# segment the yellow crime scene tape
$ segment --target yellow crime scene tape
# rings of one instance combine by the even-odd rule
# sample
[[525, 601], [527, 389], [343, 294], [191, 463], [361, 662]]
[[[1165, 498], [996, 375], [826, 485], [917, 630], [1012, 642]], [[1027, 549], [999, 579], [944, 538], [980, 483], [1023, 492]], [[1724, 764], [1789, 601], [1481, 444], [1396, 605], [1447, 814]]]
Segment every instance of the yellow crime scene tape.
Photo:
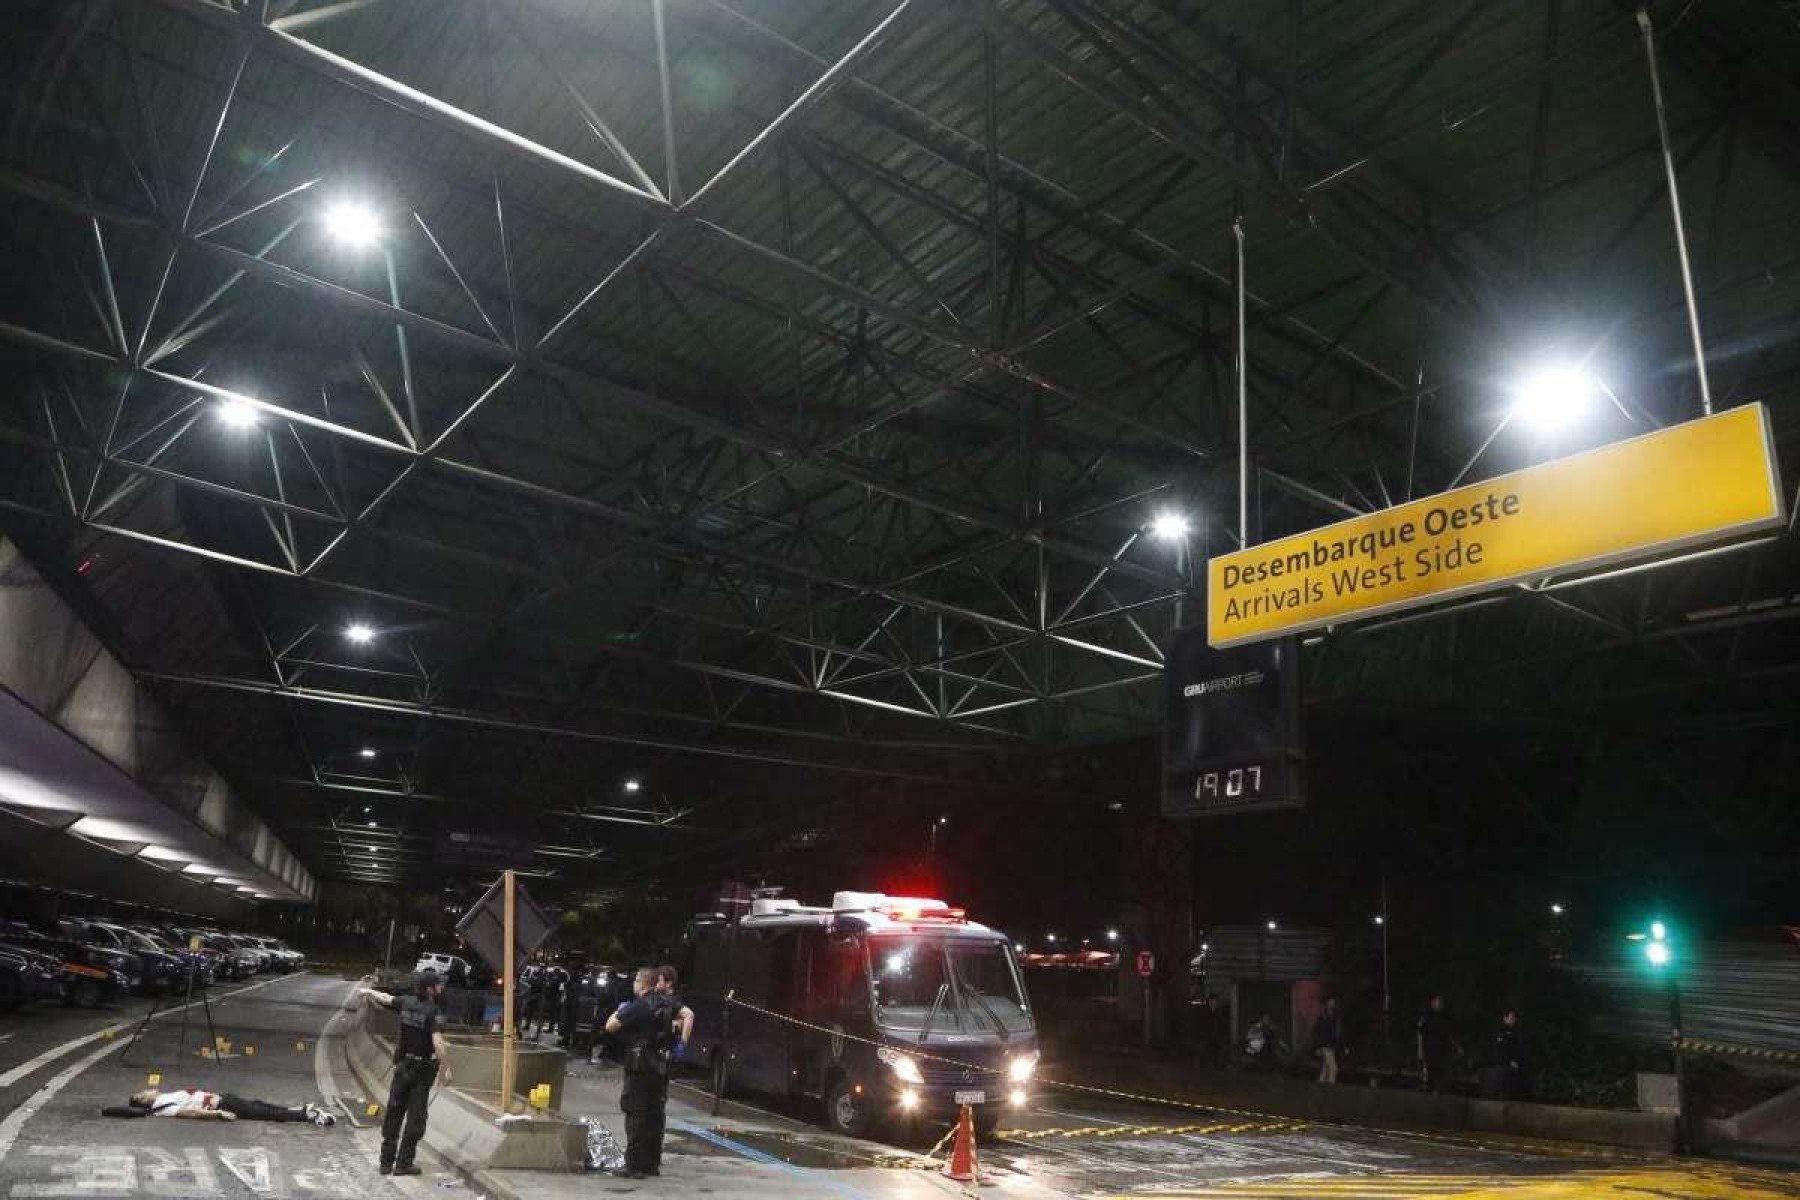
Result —
[[1788, 1063], [1800, 1063], [1800, 1052], [1706, 1039], [1683, 1037], [1680, 1042], [1680, 1048], [1685, 1052], [1750, 1058], [1765, 1061]]
[[[1288, 1115], [1075, 1083], [1039, 1075], [1032, 1081], [1038, 1086], [1182, 1110], [1222, 1114], [1251, 1120], [1219, 1123], [1206, 1127], [1206, 1132], [1296, 1132], [1309, 1128], [1330, 1127], [1464, 1148], [1498, 1148], [1612, 1162], [1651, 1162], [1663, 1156], [1621, 1148], [1603, 1148], [1505, 1135], [1462, 1135], [1325, 1120], [1300, 1121]], [[1201, 1128], [1139, 1126], [1129, 1129], [1110, 1127], [1078, 1127], [1108, 1129], [1106, 1134], [1033, 1131], [1030, 1137], [1017, 1136], [1027, 1131], [996, 1131], [995, 1138], [1016, 1141], [1042, 1140], [1058, 1136], [1175, 1136], [1182, 1132], [1201, 1133]], [[738, 999], [732, 991], [724, 997], [725, 1003], [783, 1022], [830, 1036], [876, 1047], [887, 1045], [878, 1041], [813, 1023]], [[909, 1057], [1000, 1075], [1002, 1069], [909, 1049]], [[929, 1154], [936, 1155], [950, 1140], [956, 1130], [953, 1122], [950, 1129]]]

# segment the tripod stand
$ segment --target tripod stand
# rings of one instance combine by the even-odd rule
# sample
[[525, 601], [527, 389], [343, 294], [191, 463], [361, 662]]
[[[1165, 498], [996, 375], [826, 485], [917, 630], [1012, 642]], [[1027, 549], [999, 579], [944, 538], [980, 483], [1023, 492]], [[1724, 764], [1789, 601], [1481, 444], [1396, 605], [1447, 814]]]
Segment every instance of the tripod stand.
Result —
[[[185, 1055], [196, 974], [199, 968], [199, 963], [191, 962], [187, 966], [184, 1004], [180, 1010], [181, 1016], [178, 1046], [174, 1061], [178, 1066]], [[120, 1066], [133, 1067], [149, 1065], [130, 1061], [132, 1052], [143, 1036], [150, 1023], [164, 1009], [165, 997], [159, 995], [150, 1010], [138, 1024], [120, 1057]], [[212, 1037], [208, 1045], [216, 1049], [220, 1043], [214, 1025], [207, 992], [203, 987], [200, 997], [200, 1003], [205, 1015], [207, 1030]]]

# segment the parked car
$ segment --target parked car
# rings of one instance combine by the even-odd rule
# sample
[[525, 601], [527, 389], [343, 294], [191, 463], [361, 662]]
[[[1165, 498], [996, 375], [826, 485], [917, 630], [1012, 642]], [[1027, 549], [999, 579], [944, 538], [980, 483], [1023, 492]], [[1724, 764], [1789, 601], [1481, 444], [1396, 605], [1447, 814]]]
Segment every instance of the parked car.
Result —
[[273, 952], [262, 944], [261, 940], [253, 936], [239, 932], [233, 932], [229, 934], [239, 947], [250, 952], [258, 958], [256, 969], [258, 973], [274, 970], [278, 964], [277, 959]]
[[248, 978], [260, 969], [264, 956], [240, 944], [234, 937], [214, 931], [196, 930], [192, 933], [201, 937], [203, 947], [218, 953], [229, 977], [235, 979]]
[[194, 986], [204, 988], [211, 984], [216, 968], [218, 957], [214, 952], [189, 950], [185, 941], [179, 942], [162, 935], [152, 928], [134, 927], [128, 930], [148, 949], [174, 957], [180, 966], [172, 985], [177, 990], [186, 990], [187, 976], [192, 972]]
[[460, 980], [466, 980], [469, 968], [467, 961], [459, 957], [443, 953], [425, 953], [418, 959], [413, 971], [418, 974], [441, 974], [450, 982], [454, 983]]
[[94, 1007], [110, 1002], [122, 993], [132, 990], [135, 985], [126, 968], [132, 956], [62, 937], [52, 937], [16, 921], [0, 922], [0, 945], [32, 952], [55, 960], [59, 965], [62, 997], [67, 1004]]
[[286, 972], [302, 969], [305, 965], [305, 955], [289, 947], [279, 939], [261, 936], [253, 936], [246, 939], [267, 952], [272, 956], [274, 969]]
[[31, 950], [0, 944], [0, 1011], [9, 1011], [29, 1002], [42, 999], [59, 998], [62, 994], [61, 965], [57, 959]]
[[58, 922], [61, 934], [104, 948], [132, 955], [142, 964], [134, 989], [149, 993], [184, 987], [186, 962], [136, 932], [119, 925], [94, 920], [65, 918]]

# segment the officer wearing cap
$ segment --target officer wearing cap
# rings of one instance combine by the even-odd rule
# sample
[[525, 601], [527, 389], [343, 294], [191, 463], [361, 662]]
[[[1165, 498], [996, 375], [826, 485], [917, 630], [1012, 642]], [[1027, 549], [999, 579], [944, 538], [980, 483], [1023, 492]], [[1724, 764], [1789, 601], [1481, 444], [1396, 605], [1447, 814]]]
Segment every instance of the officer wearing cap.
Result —
[[438, 1003], [446, 983], [441, 976], [428, 972], [418, 980], [414, 996], [400, 997], [364, 987], [358, 993], [375, 1004], [399, 1012], [399, 1036], [396, 1044], [394, 1071], [383, 1122], [379, 1166], [382, 1175], [418, 1175], [423, 1172], [414, 1162], [416, 1149], [425, 1132], [431, 1086], [440, 1076], [446, 1085], [452, 1082], [445, 1041], [438, 1027], [442, 1015]]

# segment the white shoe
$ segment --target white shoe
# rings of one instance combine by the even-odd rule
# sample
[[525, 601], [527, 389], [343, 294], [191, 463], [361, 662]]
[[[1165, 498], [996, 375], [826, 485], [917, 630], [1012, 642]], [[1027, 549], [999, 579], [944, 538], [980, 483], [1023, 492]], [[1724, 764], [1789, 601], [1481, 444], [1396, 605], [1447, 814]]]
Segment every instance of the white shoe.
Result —
[[331, 1127], [335, 1125], [335, 1116], [314, 1104], [309, 1103], [304, 1105], [303, 1109], [311, 1123], [321, 1127]]

